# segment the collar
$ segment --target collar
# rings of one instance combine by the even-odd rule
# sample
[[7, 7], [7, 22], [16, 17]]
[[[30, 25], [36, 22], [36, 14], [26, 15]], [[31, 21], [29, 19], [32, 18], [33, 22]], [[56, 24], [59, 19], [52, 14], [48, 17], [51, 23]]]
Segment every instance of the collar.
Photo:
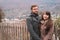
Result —
[[39, 14], [31, 13], [31, 16], [37, 17], [38, 15]]

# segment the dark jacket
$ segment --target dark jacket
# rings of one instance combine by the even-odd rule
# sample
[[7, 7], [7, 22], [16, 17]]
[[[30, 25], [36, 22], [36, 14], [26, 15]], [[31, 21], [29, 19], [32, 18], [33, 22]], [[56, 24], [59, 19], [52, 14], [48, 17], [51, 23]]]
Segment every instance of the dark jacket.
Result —
[[27, 24], [28, 30], [30, 33], [30, 40], [40, 40], [39, 34], [40, 35], [38, 26], [40, 19], [38, 15], [31, 13], [31, 14], [27, 19]]

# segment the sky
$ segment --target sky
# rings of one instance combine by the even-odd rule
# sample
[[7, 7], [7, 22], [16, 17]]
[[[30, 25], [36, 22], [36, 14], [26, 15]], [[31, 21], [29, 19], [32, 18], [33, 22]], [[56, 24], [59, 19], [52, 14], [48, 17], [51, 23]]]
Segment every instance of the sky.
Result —
[[21, 8], [31, 6], [32, 4], [36, 4], [42, 6], [43, 4], [47, 5], [51, 5], [60, 4], [60, 0], [0, 0], [0, 6], [6, 9], [12, 8], [16, 8], [20, 7]]

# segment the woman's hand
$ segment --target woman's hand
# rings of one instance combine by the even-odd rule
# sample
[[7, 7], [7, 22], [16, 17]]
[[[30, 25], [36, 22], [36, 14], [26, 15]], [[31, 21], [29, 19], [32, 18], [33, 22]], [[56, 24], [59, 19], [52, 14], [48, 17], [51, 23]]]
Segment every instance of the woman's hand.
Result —
[[45, 35], [44, 40], [48, 40], [48, 36], [46, 36]]

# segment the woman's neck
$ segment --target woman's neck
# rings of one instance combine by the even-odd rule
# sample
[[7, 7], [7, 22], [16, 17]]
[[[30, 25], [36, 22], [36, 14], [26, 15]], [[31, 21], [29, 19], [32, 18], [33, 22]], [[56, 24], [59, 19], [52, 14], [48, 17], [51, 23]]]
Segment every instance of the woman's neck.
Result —
[[46, 21], [48, 21], [48, 19], [43, 20]]

